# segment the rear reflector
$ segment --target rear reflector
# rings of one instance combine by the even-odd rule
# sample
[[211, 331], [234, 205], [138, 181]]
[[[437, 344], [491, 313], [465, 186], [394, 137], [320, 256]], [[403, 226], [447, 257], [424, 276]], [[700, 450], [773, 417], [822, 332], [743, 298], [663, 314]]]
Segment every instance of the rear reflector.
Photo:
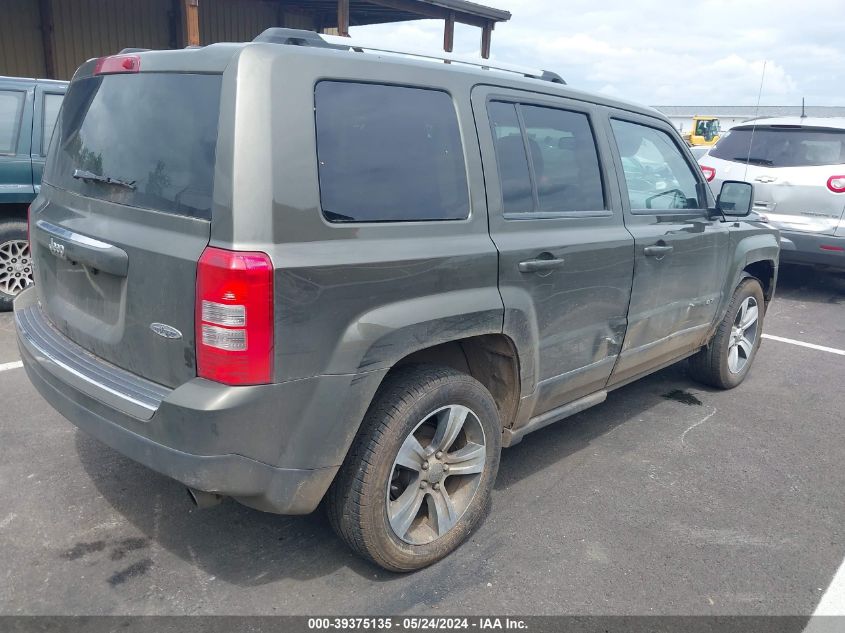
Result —
[[835, 193], [845, 193], [845, 175], [836, 175], [829, 178], [827, 182], [827, 186], [829, 190]]
[[115, 55], [113, 56], [99, 58], [95, 64], [94, 75], [125, 73], [138, 73], [140, 70], [140, 56], [136, 55]]
[[714, 180], [716, 172], [714, 168], [707, 166], [701, 165], [700, 167], [705, 177], [707, 182], [710, 182]]
[[840, 246], [828, 245], [821, 245], [820, 248], [821, 250], [830, 251], [841, 252], [845, 252], [845, 247]]
[[273, 330], [273, 267], [269, 257], [266, 253], [231, 251], [207, 246], [199, 261], [197, 271], [196, 324], [197, 370], [200, 377], [231, 385], [268, 384], [272, 380], [274, 339]]

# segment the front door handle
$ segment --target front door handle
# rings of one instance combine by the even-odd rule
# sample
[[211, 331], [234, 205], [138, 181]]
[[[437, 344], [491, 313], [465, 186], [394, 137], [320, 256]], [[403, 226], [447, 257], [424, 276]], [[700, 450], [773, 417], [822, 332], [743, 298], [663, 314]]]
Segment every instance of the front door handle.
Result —
[[674, 250], [673, 246], [669, 245], [658, 245], [654, 246], [649, 246], [644, 248], [644, 254], [647, 256], [660, 258], [670, 253]]
[[523, 273], [527, 273], [550, 270], [560, 267], [564, 264], [564, 259], [560, 258], [553, 258], [551, 259], [536, 259], [524, 261], [519, 263], [518, 266], [519, 271]]

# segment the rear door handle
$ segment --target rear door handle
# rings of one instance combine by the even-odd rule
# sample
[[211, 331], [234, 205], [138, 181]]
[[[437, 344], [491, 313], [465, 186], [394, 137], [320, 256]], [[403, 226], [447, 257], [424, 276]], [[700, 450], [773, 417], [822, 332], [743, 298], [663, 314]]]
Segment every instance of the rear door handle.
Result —
[[564, 264], [564, 259], [560, 258], [554, 258], [552, 259], [536, 259], [524, 261], [519, 263], [518, 266], [519, 272], [526, 273], [550, 270], [560, 267]]
[[674, 250], [673, 246], [667, 245], [658, 245], [654, 246], [649, 246], [644, 248], [644, 254], [647, 256], [660, 258], [670, 253]]

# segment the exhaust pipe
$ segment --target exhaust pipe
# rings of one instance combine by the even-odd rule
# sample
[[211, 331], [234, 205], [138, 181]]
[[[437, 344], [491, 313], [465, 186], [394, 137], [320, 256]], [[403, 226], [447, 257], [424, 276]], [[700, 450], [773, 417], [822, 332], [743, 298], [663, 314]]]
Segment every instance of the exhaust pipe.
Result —
[[221, 503], [224, 497], [218, 494], [199, 490], [188, 487], [186, 489], [190, 499], [196, 507], [201, 509], [213, 507]]

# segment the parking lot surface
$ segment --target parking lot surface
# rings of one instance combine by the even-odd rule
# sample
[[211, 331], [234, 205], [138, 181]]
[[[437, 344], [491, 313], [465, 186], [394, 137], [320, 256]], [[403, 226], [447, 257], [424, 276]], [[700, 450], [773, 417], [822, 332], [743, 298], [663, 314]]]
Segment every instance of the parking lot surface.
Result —
[[[845, 356], [766, 339], [746, 382], [731, 393], [711, 390], [691, 382], [682, 363], [612, 393], [604, 404], [533, 434], [504, 452], [490, 515], [465, 545], [439, 564], [410, 575], [389, 574], [353, 556], [333, 534], [322, 514], [283, 518], [251, 510], [229, 501], [208, 510], [193, 509], [182, 486], [139, 466], [75, 429], [41, 399], [19, 367], [0, 370], [0, 570], [0, 613], [7, 614], [599, 614], [811, 614], [845, 556], [845, 471], [842, 467]], [[766, 316], [765, 333], [841, 350], [845, 348], [845, 279], [804, 268], [783, 268], [777, 297]], [[11, 315], [0, 315], [0, 366], [18, 361]]]

